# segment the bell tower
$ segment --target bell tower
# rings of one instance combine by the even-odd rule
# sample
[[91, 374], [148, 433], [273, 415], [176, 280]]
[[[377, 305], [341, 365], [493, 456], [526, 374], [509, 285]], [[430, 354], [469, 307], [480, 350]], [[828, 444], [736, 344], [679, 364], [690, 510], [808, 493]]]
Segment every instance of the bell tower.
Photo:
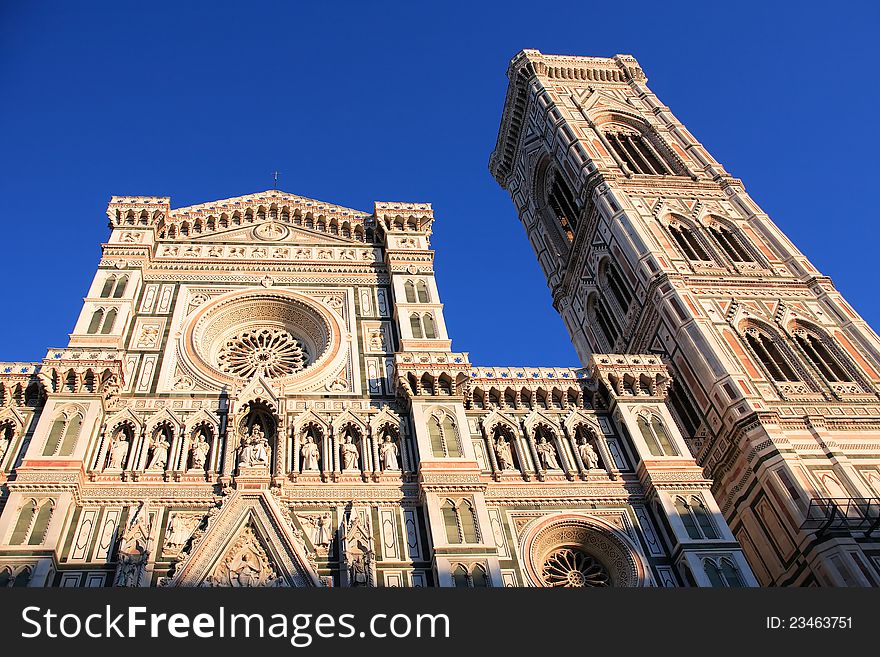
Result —
[[547, 279], [553, 299], [584, 366], [598, 353], [658, 354], [674, 375], [666, 403], [687, 444], [712, 486], [714, 497], [762, 585], [879, 586], [880, 575], [880, 338], [748, 195], [741, 181], [728, 173], [647, 86], [645, 73], [631, 55], [606, 58], [547, 55], [526, 49], [515, 56], [508, 69], [509, 84], [497, 143], [489, 164], [493, 176], [509, 193]]

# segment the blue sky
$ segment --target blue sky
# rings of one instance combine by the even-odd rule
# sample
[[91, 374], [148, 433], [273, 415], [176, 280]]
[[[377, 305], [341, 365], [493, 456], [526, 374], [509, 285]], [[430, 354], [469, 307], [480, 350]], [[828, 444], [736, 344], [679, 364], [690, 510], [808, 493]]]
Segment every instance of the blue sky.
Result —
[[880, 137], [876, 128], [879, 8], [873, 3], [845, 3], [830, 12], [827, 3], [709, 2], [620, 4], [505, 2], [433, 3], [165, 2], [31, 2], [7, 0], [0, 7], [0, 213], [2, 223], [0, 360], [40, 360], [49, 347], [65, 346], [108, 233], [104, 211], [110, 195], [168, 195], [174, 207], [271, 189], [271, 171], [281, 171], [281, 190], [369, 211], [374, 200], [431, 202], [434, 206], [438, 281], [454, 350], [469, 351], [475, 365], [577, 365], [577, 360], [508, 196], [488, 174], [487, 161], [496, 139], [510, 58], [523, 47], [554, 53], [605, 56], [629, 52], [638, 58], [654, 91], [725, 166], [873, 326], [880, 326], [874, 263], [878, 232], [874, 205]]

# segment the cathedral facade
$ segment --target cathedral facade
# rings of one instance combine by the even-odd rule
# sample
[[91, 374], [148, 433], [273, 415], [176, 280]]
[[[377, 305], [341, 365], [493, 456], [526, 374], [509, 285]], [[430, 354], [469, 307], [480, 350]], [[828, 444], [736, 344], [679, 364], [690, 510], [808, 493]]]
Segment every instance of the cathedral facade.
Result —
[[514, 59], [492, 173], [510, 191], [582, 362], [580, 368], [481, 366], [452, 348], [434, 275], [431, 204], [379, 202], [367, 213], [275, 190], [175, 209], [167, 197], [112, 197], [108, 207], [110, 234], [67, 346], [50, 349], [40, 363], [0, 363], [0, 587], [198, 586], [405, 587], [875, 585], [879, 572], [871, 503], [880, 492], [876, 336], [722, 169], [653, 96], [633, 58], [572, 58], [525, 51]]

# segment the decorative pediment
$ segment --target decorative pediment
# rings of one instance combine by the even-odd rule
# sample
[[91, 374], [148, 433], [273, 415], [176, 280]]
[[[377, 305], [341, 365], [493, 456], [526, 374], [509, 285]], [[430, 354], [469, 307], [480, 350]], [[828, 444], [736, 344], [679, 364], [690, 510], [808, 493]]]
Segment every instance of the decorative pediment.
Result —
[[519, 430], [516, 420], [501, 412], [497, 409], [493, 409], [487, 416], [481, 419], [481, 424], [488, 434], [496, 425], [500, 424], [509, 428], [513, 431], [515, 436]]
[[159, 239], [210, 242], [252, 242], [256, 241], [301, 243], [354, 242], [372, 242], [374, 222], [371, 215], [360, 211], [299, 196], [276, 190], [269, 191], [169, 210], [166, 215], [154, 222]]
[[219, 510], [209, 517], [207, 529], [196, 531], [191, 547], [166, 585], [188, 587], [205, 586], [258, 587], [272, 586], [293, 587], [317, 587], [322, 585], [318, 574], [310, 561], [302, 539], [295, 533], [288, 516], [269, 492], [252, 492], [232, 491]]

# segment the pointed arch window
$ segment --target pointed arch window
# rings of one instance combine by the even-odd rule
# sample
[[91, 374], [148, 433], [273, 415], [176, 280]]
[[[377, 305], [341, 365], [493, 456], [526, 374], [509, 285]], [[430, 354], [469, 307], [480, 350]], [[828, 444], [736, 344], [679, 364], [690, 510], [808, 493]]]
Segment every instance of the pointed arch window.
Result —
[[646, 443], [651, 455], [656, 456], [677, 456], [678, 452], [673, 445], [665, 428], [660, 418], [655, 415], [650, 416], [650, 420], [644, 416], [640, 415], [637, 420], [637, 424], [641, 434]]
[[442, 412], [442, 418], [436, 414], [431, 415], [428, 420], [428, 426], [429, 440], [431, 447], [432, 455], [437, 458], [450, 457], [461, 457], [462, 455], [457, 429], [453, 420], [448, 414]]
[[53, 514], [55, 506], [53, 500], [45, 500], [39, 507], [28, 541], [28, 545], [41, 545], [45, 538], [51, 518]]
[[433, 317], [430, 313], [426, 313], [423, 317], [424, 331], [425, 338], [431, 339], [435, 339], [437, 336], [435, 321]]
[[615, 262], [608, 260], [605, 269], [605, 286], [611, 293], [623, 313], [628, 311], [632, 299], [632, 295], [627, 284], [624, 280], [618, 267]]
[[415, 303], [416, 299], [415, 286], [412, 280], [407, 280], [404, 285], [406, 303]]
[[116, 277], [113, 275], [111, 275], [106, 278], [100, 296], [102, 298], [109, 298], [112, 293], [116, 283]]
[[785, 382], [791, 382], [800, 380], [788, 360], [784, 355], [777, 341], [764, 332], [754, 328], [748, 328], [745, 333], [745, 340], [754, 354], [770, 375], [774, 381]]
[[690, 539], [717, 539], [718, 535], [716, 530], [702, 499], [696, 496], [693, 496], [688, 500], [682, 497], [677, 497], [675, 501], [675, 508], [684, 526]]
[[53, 456], [58, 450], [66, 424], [66, 419], [64, 416], [60, 416], [53, 421], [49, 431], [49, 434], [43, 452], [43, 456]]
[[19, 515], [9, 540], [9, 545], [20, 545], [24, 544], [28, 536], [37, 512], [37, 504], [35, 499], [28, 499], [22, 506], [19, 511]]
[[453, 579], [454, 587], [459, 588], [466, 588], [470, 587], [470, 576], [466, 568], [463, 564], [458, 564], [453, 572]]
[[593, 325], [599, 327], [601, 336], [605, 341], [605, 348], [609, 349], [613, 349], [619, 335], [619, 331], [616, 323], [602, 302], [597, 295], [593, 295], [588, 307], [590, 319]]
[[794, 333], [794, 340], [808, 359], [827, 381], [832, 383], [843, 382], [852, 382], [853, 378], [846, 370], [825, 341], [820, 336], [799, 327]]
[[624, 162], [632, 173], [644, 175], [675, 175], [675, 172], [666, 160], [644, 136], [636, 132], [627, 130], [605, 131], [605, 137], [618, 157]]
[[414, 313], [410, 317], [410, 321], [412, 334], [414, 338], [419, 339], [424, 337], [422, 327], [421, 320], [418, 314]]
[[676, 224], [671, 224], [668, 228], [670, 233], [680, 249], [689, 260], [694, 261], [698, 261], [709, 262], [711, 259], [699, 241], [694, 230], [684, 226]]
[[428, 303], [430, 299], [429, 298], [428, 288], [426, 282], [422, 280], [419, 280], [416, 285], [416, 290], [419, 303]]
[[549, 207], [552, 211], [561, 230], [568, 242], [572, 242], [575, 235], [579, 211], [578, 206], [567, 184], [556, 174], [551, 184], [547, 199]]
[[743, 586], [743, 582], [738, 570], [729, 558], [724, 557], [718, 561], [707, 559], [704, 560], [704, 570], [713, 587], [739, 588]]
[[727, 256], [734, 262], [754, 262], [754, 258], [745, 247], [742, 243], [738, 235], [725, 226], [717, 225], [709, 226], [709, 232]]
[[93, 314], [87, 329], [87, 334], [93, 334], [97, 333], [100, 327], [104, 317], [104, 310], [99, 308], [100, 309], [95, 310]]
[[110, 308], [107, 312], [105, 316], [101, 330], [101, 334], [109, 334], [113, 330], [113, 326], [115, 322], [118, 312], [116, 308]]
[[123, 297], [128, 281], [128, 276], [121, 276], [117, 281], [113, 295], [114, 298], [119, 298]]
[[446, 499], [441, 506], [441, 512], [447, 540], [449, 544], [475, 543], [479, 542], [476, 517], [471, 501], [466, 499], [456, 502]]

